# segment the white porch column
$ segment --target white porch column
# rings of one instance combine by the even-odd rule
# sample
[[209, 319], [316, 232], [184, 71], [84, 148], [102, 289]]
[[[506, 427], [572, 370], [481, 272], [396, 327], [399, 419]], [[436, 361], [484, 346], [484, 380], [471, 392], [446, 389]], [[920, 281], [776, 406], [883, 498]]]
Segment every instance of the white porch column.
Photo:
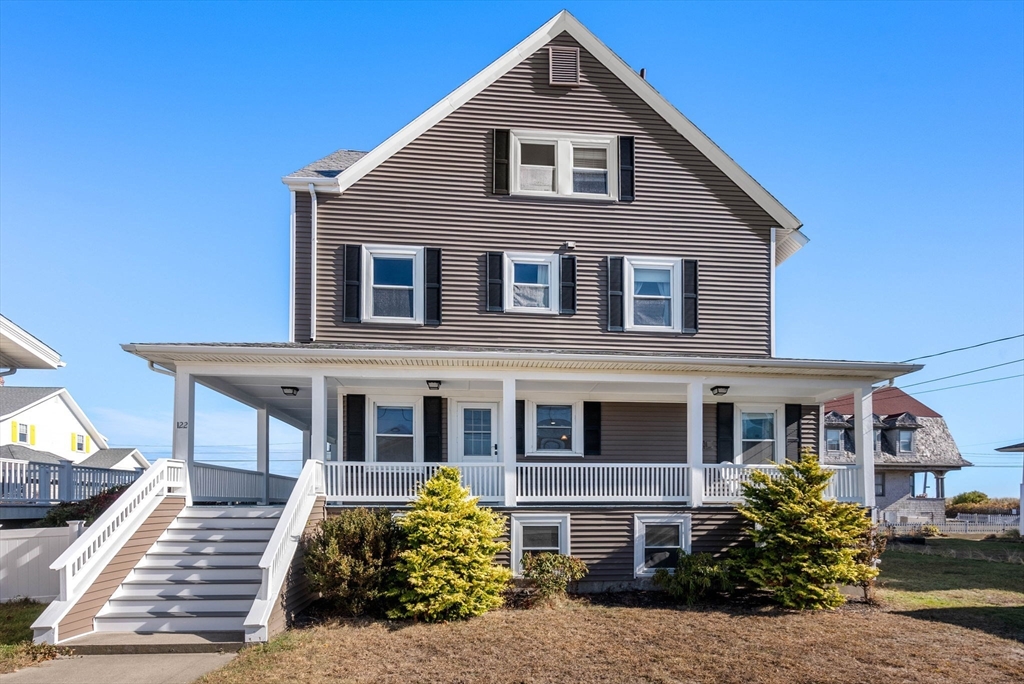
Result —
[[193, 376], [186, 371], [177, 369], [175, 377], [173, 415], [172, 458], [186, 461], [190, 471], [194, 461], [194, 428], [195, 406], [195, 381]]
[[269, 440], [269, 411], [265, 408], [257, 409], [256, 452], [257, 469], [263, 476], [261, 491], [261, 504], [265, 505], [269, 504], [270, 487], [269, 461], [270, 457]]
[[510, 507], [516, 506], [516, 492], [517, 488], [516, 475], [516, 382], [515, 378], [505, 378], [502, 382], [501, 429], [503, 462], [504, 466], [504, 505]]
[[691, 382], [687, 387], [687, 458], [690, 474], [690, 496], [691, 506], [695, 507], [703, 505], [704, 474], [703, 461], [703, 382]]
[[314, 460], [325, 461], [327, 408], [326, 381], [323, 373], [315, 373], [312, 377], [311, 389], [312, 397], [311, 441], [310, 458]]
[[311, 456], [312, 432], [308, 429], [307, 429], [302, 431], [302, 459], [303, 465]]
[[874, 467], [873, 410], [872, 387], [856, 388], [853, 393], [854, 414], [853, 423], [853, 430], [856, 464], [861, 468], [863, 493], [863, 502], [866, 507], [873, 510], [875, 506], [875, 474]]

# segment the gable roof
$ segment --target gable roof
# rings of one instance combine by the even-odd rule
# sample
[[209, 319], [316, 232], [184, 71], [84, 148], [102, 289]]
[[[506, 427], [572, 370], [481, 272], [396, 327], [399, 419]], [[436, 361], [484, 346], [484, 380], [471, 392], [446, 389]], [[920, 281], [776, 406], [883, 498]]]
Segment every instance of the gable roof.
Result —
[[4, 316], [0, 314], [0, 367], [12, 369], [55, 369], [65, 365], [60, 359], [60, 354]]
[[[872, 395], [873, 410], [877, 415], [891, 416], [905, 413], [909, 413], [918, 418], [942, 416], [898, 387], [884, 387], [875, 390]], [[833, 411], [845, 415], [852, 415], [854, 411], [852, 394], [826, 403], [825, 411]]]
[[82, 461], [77, 465], [96, 468], [110, 468], [124, 460], [127, 456], [134, 456], [136, 461], [140, 467], [148, 467], [149, 463], [136, 448], [107, 448], [99, 450]]
[[781, 230], [776, 242], [776, 264], [781, 263], [808, 242], [807, 237], [799, 232], [802, 223], [707, 136], [567, 11], [563, 10], [515, 47], [368, 153], [355, 158], [352, 151], [341, 150], [283, 178], [283, 182], [295, 189], [304, 189], [311, 182], [318, 191], [342, 193], [378, 166], [471, 99], [562, 33], [568, 33], [718, 168], [779, 224]]
[[51, 453], [16, 444], [4, 445], [0, 447], [0, 458], [20, 460], [37, 463], [56, 464], [62, 463], [70, 460]]
[[10, 418], [55, 395], [59, 395], [71, 412], [90, 436], [99, 448], [104, 449], [108, 446], [105, 436], [98, 431], [72, 397], [66, 388], [56, 387], [15, 387], [0, 385], [0, 420]]

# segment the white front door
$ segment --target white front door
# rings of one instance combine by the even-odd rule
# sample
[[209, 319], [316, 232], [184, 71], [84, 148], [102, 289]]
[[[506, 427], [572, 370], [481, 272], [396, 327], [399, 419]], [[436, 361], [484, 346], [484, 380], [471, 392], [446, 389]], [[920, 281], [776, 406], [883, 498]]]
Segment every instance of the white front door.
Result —
[[479, 402], [457, 402], [456, 460], [467, 463], [492, 463], [500, 460], [499, 416], [497, 403]]

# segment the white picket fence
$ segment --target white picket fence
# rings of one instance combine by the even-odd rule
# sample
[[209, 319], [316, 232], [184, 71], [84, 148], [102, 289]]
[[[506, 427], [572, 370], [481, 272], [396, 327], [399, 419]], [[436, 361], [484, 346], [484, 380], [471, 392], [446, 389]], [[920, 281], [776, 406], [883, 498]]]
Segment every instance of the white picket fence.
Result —
[[982, 524], [1007, 525], [1011, 527], [1017, 527], [1020, 523], [1020, 515], [996, 514], [972, 514], [958, 513], [955, 520], [959, 522], [979, 523]]
[[50, 564], [60, 556], [81, 533], [84, 527], [82, 521], [74, 521], [64, 527], [52, 528], [0, 530], [0, 603], [25, 598], [45, 602], [55, 599], [60, 593], [60, 575], [49, 570]]
[[882, 523], [891, 532], [898, 535], [911, 534], [920, 532], [923, 526], [932, 526], [938, 529], [940, 533], [947, 534], [997, 534], [1009, 530], [1018, 528], [1018, 523], [1001, 523], [997, 524], [987, 523], [975, 523], [967, 521], [947, 520], [943, 522], [933, 523]]
[[140, 471], [130, 471], [88, 467], [76, 465], [69, 461], [59, 464], [36, 463], [13, 459], [0, 459], [0, 503], [33, 504], [52, 504], [85, 499], [117, 486], [130, 485], [139, 477]]

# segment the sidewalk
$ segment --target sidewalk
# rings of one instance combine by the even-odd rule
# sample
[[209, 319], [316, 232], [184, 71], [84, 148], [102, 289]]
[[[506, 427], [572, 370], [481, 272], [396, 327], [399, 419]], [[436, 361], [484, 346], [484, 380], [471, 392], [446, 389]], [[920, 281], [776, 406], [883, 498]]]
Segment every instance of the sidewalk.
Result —
[[9, 674], [0, 675], [0, 684], [50, 684], [70, 682], [77, 684], [189, 684], [199, 677], [228, 663], [235, 657], [235, 653], [196, 653], [188, 654], [104, 655], [63, 657]]

